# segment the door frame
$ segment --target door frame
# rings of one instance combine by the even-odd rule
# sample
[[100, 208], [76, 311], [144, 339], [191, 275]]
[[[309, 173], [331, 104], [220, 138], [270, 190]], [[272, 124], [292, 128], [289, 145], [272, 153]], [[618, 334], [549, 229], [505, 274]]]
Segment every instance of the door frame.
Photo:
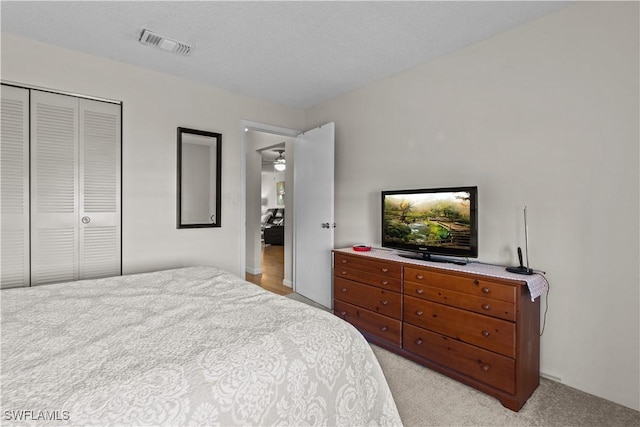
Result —
[[[240, 247], [240, 271], [244, 276], [246, 273], [246, 228], [246, 205], [247, 183], [247, 151], [246, 131], [253, 131], [288, 137], [295, 139], [302, 131], [296, 129], [281, 127], [253, 121], [245, 120], [240, 120], [241, 146], [241, 180], [240, 209], [241, 223], [242, 225], [240, 235], [241, 242]], [[285, 280], [285, 285], [290, 287], [295, 290], [293, 283], [286, 283], [294, 281], [292, 276], [290, 281]], [[295, 269], [293, 252], [291, 256], [292, 268], [292, 272]], [[291, 220], [296, 213], [292, 212]]]

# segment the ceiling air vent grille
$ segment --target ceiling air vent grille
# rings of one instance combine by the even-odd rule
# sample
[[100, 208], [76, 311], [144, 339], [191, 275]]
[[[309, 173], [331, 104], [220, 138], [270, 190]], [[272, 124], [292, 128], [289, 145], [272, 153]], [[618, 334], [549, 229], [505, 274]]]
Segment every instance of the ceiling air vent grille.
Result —
[[186, 43], [177, 41], [145, 29], [141, 33], [139, 41], [144, 44], [155, 46], [166, 51], [177, 53], [184, 56], [188, 56], [193, 50], [194, 46]]

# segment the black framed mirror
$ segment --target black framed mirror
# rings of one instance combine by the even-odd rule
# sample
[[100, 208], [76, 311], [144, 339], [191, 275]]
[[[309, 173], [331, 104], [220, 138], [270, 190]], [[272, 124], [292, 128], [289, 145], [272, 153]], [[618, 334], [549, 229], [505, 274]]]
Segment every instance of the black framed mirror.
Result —
[[221, 227], [221, 143], [222, 135], [218, 133], [193, 129], [177, 127], [177, 228], [194, 228]]

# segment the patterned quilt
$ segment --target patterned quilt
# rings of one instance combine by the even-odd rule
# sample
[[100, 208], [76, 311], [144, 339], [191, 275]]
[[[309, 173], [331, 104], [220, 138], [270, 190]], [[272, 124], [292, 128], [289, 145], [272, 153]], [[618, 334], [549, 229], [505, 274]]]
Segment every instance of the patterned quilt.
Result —
[[191, 267], [143, 274], [5, 290], [1, 291], [1, 387], [2, 425], [160, 425], [183, 426], [250, 425], [402, 425], [397, 409], [377, 360], [365, 340], [351, 325], [328, 313], [268, 292], [231, 274], [213, 267]]

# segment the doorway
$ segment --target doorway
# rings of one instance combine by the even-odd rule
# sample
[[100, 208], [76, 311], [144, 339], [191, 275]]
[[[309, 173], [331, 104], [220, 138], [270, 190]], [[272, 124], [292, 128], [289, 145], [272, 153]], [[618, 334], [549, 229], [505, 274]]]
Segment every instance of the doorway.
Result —
[[289, 197], [285, 196], [285, 210], [292, 214], [285, 215], [284, 246], [284, 285], [292, 287], [295, 292], [330, 309], [332, 305], [332, 254], [335, 223], [333, 217], [335, 124], [331, 122], [303, 132], [250, 122], [242, 120], [243, 132], [242, 145], [245, 156], [243, 171], [245, 195], [245, 227], [244, 231], [245, 245], [241, 263], [246, 273], [261, 274], [261, 249], [259, 229], [260, 205], [260, 176], [262, 158], [257, 149], [270, 147], [270, 142], [263, 140], [271, 138], [271, 146], [279, 145], [285, 136], [285, 147], [291, 167], [287, 167], [285, 185]]
[[256, 150], [261, 156], [260, 216], [260, 250], [261, 254], [260, 273], [256, 274], [250, 273], [248, 268], [245, 274], [246, 280], [256, 284], [268, 290], [281, 295], [287, 295], [293, 291], [291, 287], [284, 285], [285, 243], [284, 235], [286, 214], [293, 214], [285, 210], [287, 157], [286, 153], [285, 140], [275, 146], [271, 145], [271, 138], [263, 135], [249, 135], [248, 140], [260, 146], [267, 144], [268, 148], [260, 148]]
[[[293, 211], [291, 197], [287, 197], [293, 186], [293, 175], [292, 171], [294, 138], [286, 134], [297, 135], [298, 131], [282, 129], [273, 130], [255, 126], [243, 128], [243, 137], [245, 149], [245, 233], [245, 269], [246, 279], [281, 294], [293, 292], [292, 269], [293, 262], [292, 235]], [[285, 160], [284, 170], [276, 170], [273, 163], [279, 159]]]

